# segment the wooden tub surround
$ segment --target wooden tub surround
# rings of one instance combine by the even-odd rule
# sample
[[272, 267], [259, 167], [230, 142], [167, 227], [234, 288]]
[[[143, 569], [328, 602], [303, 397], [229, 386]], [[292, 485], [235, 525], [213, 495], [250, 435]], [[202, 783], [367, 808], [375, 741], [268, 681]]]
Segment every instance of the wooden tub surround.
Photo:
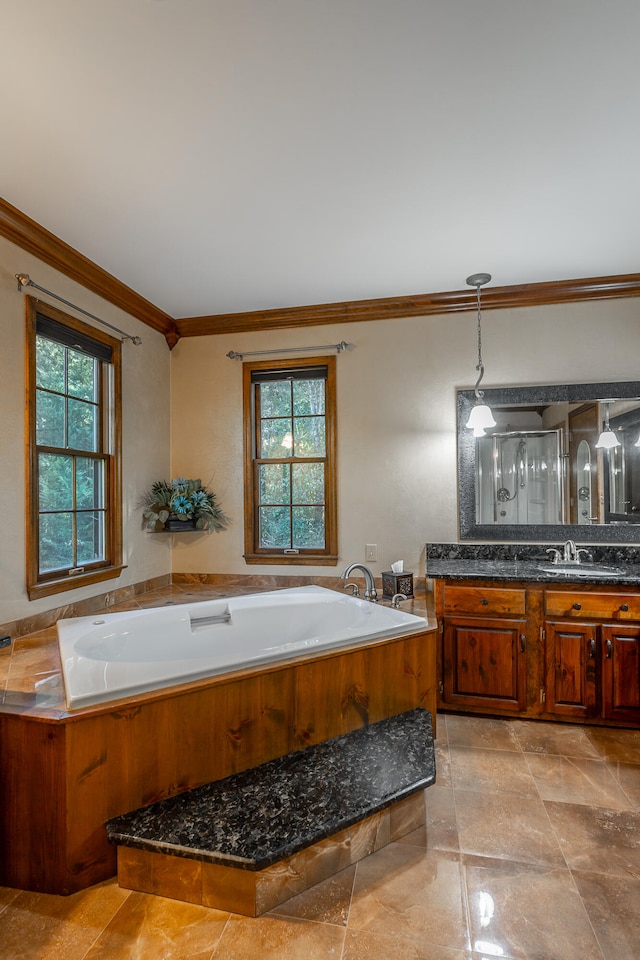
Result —
[[[55, 631], [17, 641], [24, 675], [12, 690], [13, 666], [0, 710], [0, 885], [67, 895], [116, 874], [116, 850], [108, 841], [104, 824], [109, 819], [421, 706], [436, 716], [436, 627], [430, 623], [426, 631], [408, 636], [376, 640], [321, 655], [259, 666], [69, 713], [64, 706]], [[405, 606], [423, 614], [424, 601]]]
[[108, 821], [106, 834], [118, 848], [118, 879], [121, 886], [256, 917], [425, 823], [424, 790], [436, 780], [431, 714], [418, 708], [326, 741]]

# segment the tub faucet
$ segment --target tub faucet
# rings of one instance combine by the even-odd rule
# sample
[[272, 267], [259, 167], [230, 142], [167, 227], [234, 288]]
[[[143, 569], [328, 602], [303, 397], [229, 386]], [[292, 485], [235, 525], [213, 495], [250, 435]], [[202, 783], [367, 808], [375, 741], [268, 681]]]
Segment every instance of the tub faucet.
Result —
[[354, 570], [359, 570], [364, 574], [365, 582], [365, 587], [364, 598], [372, 602], [377, 602], [377, 593], [374, 578], [369, 568], [362, 564], [358, 563], [352, 563], [344, 571], [341, 578], [346, 580], [351, 575]]

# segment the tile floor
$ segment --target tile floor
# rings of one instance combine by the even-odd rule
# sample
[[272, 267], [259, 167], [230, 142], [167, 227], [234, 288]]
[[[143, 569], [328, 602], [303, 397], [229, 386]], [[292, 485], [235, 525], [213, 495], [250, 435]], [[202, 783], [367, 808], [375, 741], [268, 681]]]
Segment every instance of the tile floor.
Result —
[[121, 889], [112, 880], [65, 899], [0, 887], [0, 956], [5, 960], [295, 960], [488, 960], [498, 957], [520, 960], [638, 960], [640, 956], [640, 732], [512, 720], [483, 719], [451, 715], [438, 717], [438, 782], [427, 791], [427, 825], [257, 920]]

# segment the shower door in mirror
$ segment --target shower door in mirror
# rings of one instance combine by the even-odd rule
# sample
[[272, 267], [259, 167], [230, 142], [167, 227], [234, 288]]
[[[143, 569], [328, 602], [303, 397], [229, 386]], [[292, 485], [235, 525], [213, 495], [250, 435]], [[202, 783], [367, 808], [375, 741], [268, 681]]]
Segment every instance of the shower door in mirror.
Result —
[[562, 454], [562, 429], [535, 431], [509, 431], [479, 438], [477, 442], [477, 455], [478, 475], [476, 513], [481, 524], [556, 524], [564, 521], [564, 476]]

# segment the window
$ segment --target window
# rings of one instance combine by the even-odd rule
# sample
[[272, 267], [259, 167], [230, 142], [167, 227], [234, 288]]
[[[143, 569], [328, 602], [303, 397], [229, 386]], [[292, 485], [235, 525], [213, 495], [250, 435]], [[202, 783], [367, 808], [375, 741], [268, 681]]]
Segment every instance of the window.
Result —
[[336, 418], [335, 357], [304, 360], [249, 363], [244, 364], [245, 473], [245, 559], [247, 563], [337, 564], [337, 522], [335, 448]]
[[120, 484], [120, 445], [121, 345], [118, 340], [28, 296], [27, 305], [28, 460], [27, 464], [28, 490], [27, 586], [30, 599], [116, 577], [122, 568]]

